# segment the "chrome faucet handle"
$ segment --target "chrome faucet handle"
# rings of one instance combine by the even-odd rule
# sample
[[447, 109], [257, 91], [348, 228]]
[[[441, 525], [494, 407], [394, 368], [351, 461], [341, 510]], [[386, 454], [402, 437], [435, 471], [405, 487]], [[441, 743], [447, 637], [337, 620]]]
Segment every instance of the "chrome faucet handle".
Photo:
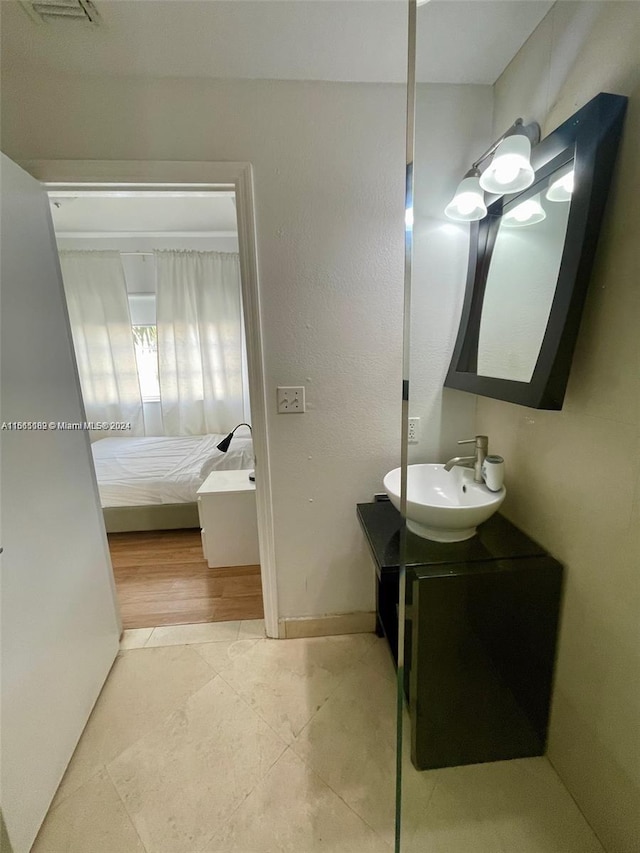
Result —
[[486, 450], [488, 449], [488, 436], [484, 435], [477, 435], [476, 437], [471, 439], [465, 440], [460, 440], [457, 442], [459, 445], [466, 444], [475, 444], [479, 448]]

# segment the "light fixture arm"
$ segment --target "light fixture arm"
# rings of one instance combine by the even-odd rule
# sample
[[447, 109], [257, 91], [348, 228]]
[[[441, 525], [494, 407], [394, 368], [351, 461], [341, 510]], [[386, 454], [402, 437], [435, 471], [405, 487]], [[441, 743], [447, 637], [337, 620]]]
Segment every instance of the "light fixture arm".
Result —
[[508, 137], [517, 134], [526, 136], [530, 141], [532, 146], [536, 145], [540, 140], [541, 136], [541, 130], [538, 122], [532, 122], [526, 125], [522, 118], [517, 118], [511, 127], [506, 131], [497, 139], [491, 145], [472, 165], [472, 170], [477, 171], [481, 163], [489, 157], [494, 154], [501, 142]]
[[481, 173], [479, 169], [476, 164], [473, 164], [471, 168], [464, 174], [463, 179], [472, 177], [475, 178], [480, 177]]
[[234, 434], [240, 427], [245, 426], [250, 430], [251, 436], [252, 434], [252, 427], [250, 424], [246, 423], [240, 423], [232, 430], [232, 434]]
[[[246, 423], [240, 423], [219, 443], [215, 447], [223, 453], [226, 453], [237, 429], [243, 426], [245, 426], [249, 428], [251, 436], [252, 438], [252, 428], [250, 424]], [[250, 481], [255, 481], [255, 474], [254, 470], [251, 470], [248, 475]], [[254, 466], [256, 461], [254, 452]]]

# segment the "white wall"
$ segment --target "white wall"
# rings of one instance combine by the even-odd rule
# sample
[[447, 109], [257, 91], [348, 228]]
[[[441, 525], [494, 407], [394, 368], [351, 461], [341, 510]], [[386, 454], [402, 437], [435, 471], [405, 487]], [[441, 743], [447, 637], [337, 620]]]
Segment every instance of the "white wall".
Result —
[[609, 853], [636, 853], [640, 848], [640, 652], [638, 621], [640, 606], [640, 299], [639, 295], [640, 245], [638, 241], [640, 168], [640, 4], [633, 2], [557, 3], [496, 83], [495, 122], [496, 133], [519, 115], [540, 121], [545, 136], [601, 90], [630, 96], [625, 128], [562, 412], [541, 412], [478, 397], [478, 429], [496, 438], [496, 450], [505, 456], [508, 494], [503, 509], [508, 516], [565, 564], [566, 582], [548, 755]]
[[[257, 81], [153, 80], [4, 75], [3, 84], [3, 148], [15, 158], [229, 160], [250, 161], [254, 164], [259, 270], [263, 314], [267, 389], [271, 402], [268, 423], [273, 475], [276, 556], [281, 616], [286, 617], [373, 610], [372, 570], [354, 506], [382, 489], [382, 475], [399, 463], [402, 317], [405, 91], [404, 86]], [[308, 413], [289, 417], [275, 413], [275, 389], [278, 384], [307, 385]], [[439, 432], [441, 415], [436, 392], [423, 431], [428, 435], [431, 424]], [[440, 335], [439, 317], [426, 317], [422, 331], [425, 340]]]
[[[399, 457], [405, 96], [402, 86], [86, 78], [3, 79], [3, 148], [16, 158], [150, 159], [251, 161], [254, 165], [257, 227], [268, 391], [273, 402], [268, 417], [273, 476], [276, 555], [281, 612], [284, 617], [367, 610], [373, 608], [373, 582], [355, 512], [356, 501], [368, 500]], [[306, 384], [309, 412], [302, 416], [278, 416], [275, 412], [275, 387], [279, 384]]]
[[443, 387], [457, 333], [466, 282], [469, 239], [469, 226], [465, 223], [455, 223], [445, 217], [444, 210], [460, 181], [472, 162], [491, 143], [492, 109], [492, 87], [471, 85], [421, 85], [417, 86], [414, 173], [414, 253], [411, 296], [410, 417], [420, 417], [420, 444], [409, 444], [409, 463], [443, 461], [459, 453], [456, 441], [475, 435], [475, 396]]

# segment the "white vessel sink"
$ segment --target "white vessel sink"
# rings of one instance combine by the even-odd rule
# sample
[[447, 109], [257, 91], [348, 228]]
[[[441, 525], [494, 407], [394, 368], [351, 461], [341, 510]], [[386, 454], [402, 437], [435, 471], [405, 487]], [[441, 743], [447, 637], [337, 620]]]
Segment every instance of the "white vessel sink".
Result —
[[[476, 526], [487, 520], [498, 510], [506, 495], [504, 486], [499, 492], [492, 492], [485, 485], [473, 482], [473, 470], [457, 466], [447, 473], [442, 464], [417, 464], [408, 466], [407, 495], [407, 527], [414, 533], [424, 538], [440, 542], [456, 542], [471, 538], [476, 532]], [[385, 491], [396, 508], [400, 511], [400, 468], [396, 468], [386, 475], [383, 482]]]

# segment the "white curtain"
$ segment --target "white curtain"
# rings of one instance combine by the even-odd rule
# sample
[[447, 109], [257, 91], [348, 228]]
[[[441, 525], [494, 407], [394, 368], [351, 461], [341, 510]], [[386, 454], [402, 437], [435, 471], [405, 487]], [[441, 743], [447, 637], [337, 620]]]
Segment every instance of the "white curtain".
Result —
[[60, 259], [72, 334], [86, 414], [89, 421], [117, 422], [131, 422], [131, 430], [114, 432], [109, 435], [127, 436], [144, 434], [144, 419], [124, 273], [119, 253], [115, 251], [60, 251]]
[[244, 398], [243, 379], [244, 350], [239, 257], [234, 253], [183, 251], [156, 251], [158, 352], [160, 394], [165, 433], [169, 435], [224, 433], [249, 417]]

